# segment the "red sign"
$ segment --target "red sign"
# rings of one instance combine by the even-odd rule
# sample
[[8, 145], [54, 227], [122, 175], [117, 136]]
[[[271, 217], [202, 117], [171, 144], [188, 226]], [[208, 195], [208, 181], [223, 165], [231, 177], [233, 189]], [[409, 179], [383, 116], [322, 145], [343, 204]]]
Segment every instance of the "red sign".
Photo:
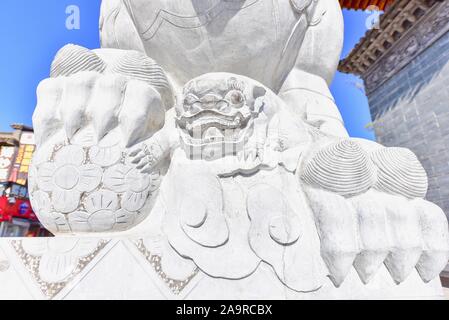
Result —
[[24, 200], [16, 199], [11, 202], [8, 197], [0, 197], [0, 221], [10, 221], [13, 217], [33, 220], [37, 220], [36, 216], [33, 211], [29, 200]]
[[13, 205], [10, 204], [7, 197], [0, 197], [0, 222], [9, 221], [11, 221], [12, 218], [11, 213], [13, 210]]

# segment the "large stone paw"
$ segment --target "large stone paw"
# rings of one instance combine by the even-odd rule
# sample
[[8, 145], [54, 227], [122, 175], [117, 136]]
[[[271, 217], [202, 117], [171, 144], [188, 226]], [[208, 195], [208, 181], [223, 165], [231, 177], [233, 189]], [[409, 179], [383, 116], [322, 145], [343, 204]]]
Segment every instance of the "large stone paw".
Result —
[[305, 158], [300, 171], [301, 180], [306, 184], [305, 190], [320, 234], [322, 256], [328, 268], [329, 276], [336, 286], [340, 286], [353, 266], [356, 270], [362, 281], [368, 284], [384, 263], [396, 284], [405, 281], [415, 267], [423, 281], [427, 282], [435, 278], [447, 264], [449, 257], [449, 240], [448, 223], [444, 213], [439, 207], [423, 199], [427, 191], [427, 178], [426, 173], [414, 154], [409, 149], [395, 148], [386, 148], [368, 141], [347, 139], [330, 142], [317, 141], [315, 149]]
[[[73, 232], [121, 231], [131, 228], [143, 219], [145, 208], [152, 201], [146, 201], [158, 187], [160, 177], [157, 169], [144, 175], [138, 171], [128, 155], [129, 148], [150, 137], [163, 127], [165, 119], [164, 90], [158, 90], [156, 78], [163, 74], [161, 69], [150, 59], [136, 52], [114, 51], [114, 59], [109, 58], [113, 53], [108, 52], [105, 59], [93, 52], [77, 46], [69, 45], [59, 52], [52, 66], [51, 78], [42, 81], [37, 90], [38, 102], [33, 118], [37, 143], [37, 149], [31, 170], [30, 183], [30, 194], [33, 207], [39, 218], [48, 229], [54, 233]], [[161, 87], [166, 88], [164, 79], [159, 82]]]

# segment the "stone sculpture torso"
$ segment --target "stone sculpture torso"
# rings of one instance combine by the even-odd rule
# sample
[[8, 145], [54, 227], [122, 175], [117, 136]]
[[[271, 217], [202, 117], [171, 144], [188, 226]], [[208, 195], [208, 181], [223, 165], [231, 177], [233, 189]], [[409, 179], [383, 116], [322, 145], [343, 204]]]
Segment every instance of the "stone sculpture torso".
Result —
[[[282, 82], [293, 68], [308, 24], [307, 17], [296, 11], [290, 1], [253, 0], [221, 1], [135, 1], [125, 1], [126, 9], [131, 15], [142, 40], [146, 52], [166, 69], [181, 85], [194, 77], [210, 72], [228, 72], [242, 74], [259, 81], [276, 91], [280, 89]], [[238, 52], [239, 59], [234, 58]], [[247, 39], [253, 39], [250, 43]]]
[[[339, 9], [337, 0], [257, 0], [173, 1], [103, 0], [101, 27], [103, 48], [92, 51], [71, 44], [59, 51], [52, 65], [51, 76], [39, 85], [37, 106], [33, 119], [38, 147], [31, 168], [29, 189], [34, 210], [41, 220], [57, 237], [47, 242], [18, 241], [5, 245], [7, 254], [31, 271], [46, 298], [56, 297], [70, 281], [83, 281], [79, 273], [92, 272], [90, 279], [99, 279], [98, 260], [109, 258], [116, 262], [118, 270], [137, 267], [134, 257], [150, 264], [149, 271], [157, 284], [177, 296], [203, 298], [320, 298], [399, 297], [403, 295], [436, 295], [441, 286], [437, 277], [449, 258], [448, 223], [441, 209], [424, 199], [427, 189], [427, 175], [415, 155], [407, 149], [387, 148], [373, 142], [347, 137], [327, 87], [326, 71], [336, 72], [329, 49], [323, 45], [333, 32], [341, 36], [335, 11]], [[132, 283], [141, 285], [142, 272], [127, 272], [132, 279], [117, 278], [107, 285], [124, 290]], [[99, 290], [101, 283], [88, 290], [103, 298], [110, 293]]]

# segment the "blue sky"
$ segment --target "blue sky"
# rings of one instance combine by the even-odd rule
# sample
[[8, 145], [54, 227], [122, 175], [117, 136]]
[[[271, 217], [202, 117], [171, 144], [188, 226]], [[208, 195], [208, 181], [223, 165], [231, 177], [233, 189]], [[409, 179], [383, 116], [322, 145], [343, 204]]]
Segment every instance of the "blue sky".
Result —
[[[31, 118], [36, 102], [35, 90], [39, 82], [48, 76], [51, 62], [58, 49], [68, 43], [74, 43], [90, 48], [99, 48], [98, 20], [100, 4], [100, 0], [43, 0], [35, 1], [13, 0], [2, 0], [2, 10], [0, 10], [0, 37], [2, 44], [0, 52], [0, 131], [10, 131], [9, 125], [13, 123], [23, 123], [31, 126]], [[337, 74], [331, 88], [351, 136], [373, 139], [373, 134], [364, 127], [371, 121], [366, 97], [357, 85], [361, 81], [352, 75]], [[344, 11], [346, 27], [343, 56], [347, 55], [355, 44], [366, 31], [365, 22], [368, 17], [368, 13], [349, 11]], [[81, 28], [77, 30], [68, 30], [65, 26], [67, 16], [66, 9], [69, 5], [76, 5], [80, 8], [81, 18]]]

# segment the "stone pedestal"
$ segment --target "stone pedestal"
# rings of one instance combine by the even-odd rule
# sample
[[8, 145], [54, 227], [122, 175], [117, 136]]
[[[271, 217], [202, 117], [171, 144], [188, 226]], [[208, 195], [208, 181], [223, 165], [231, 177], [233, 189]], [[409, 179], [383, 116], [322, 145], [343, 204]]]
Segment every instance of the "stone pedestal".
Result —
[[328, 279], [320, 289], [313, 292], [296, 292], [285, 287], [280, 281], [271, 267], [262, 262], [254, 273], [243, 279], [233, 280], [211, 277], [195, 267], [191, 269], [185, 266], [164, 263], [164, 255], [155, 247], [154, 254], [145, 246], [146, 241], [114, 238], [54, 238], [50, 239], [3, 239], [0, 243], [0, 299], [7, 299], [144, 299], [440, 299], [444, 297], [439, 278], [424, 284], [415, 270], [401, 285], [396, 285], [384, 266], [368, 285], [363, 285], [354, 268], [338, 289]]

